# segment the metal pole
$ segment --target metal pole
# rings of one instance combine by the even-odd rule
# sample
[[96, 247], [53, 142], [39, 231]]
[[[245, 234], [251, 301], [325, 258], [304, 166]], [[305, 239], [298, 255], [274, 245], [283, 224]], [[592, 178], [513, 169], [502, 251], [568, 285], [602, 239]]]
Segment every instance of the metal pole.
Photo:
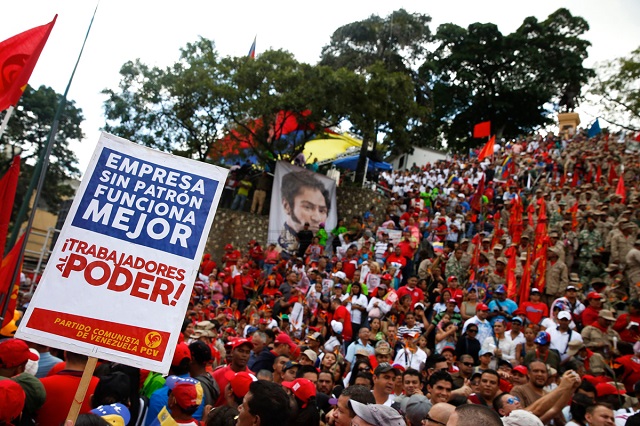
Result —
[[8, 122], [15, 108], [12, 104], [7, 110], [4, 117], [1, 125], [0, 126], [0, 137], [1, 139], [3, 135], [8, 124]]

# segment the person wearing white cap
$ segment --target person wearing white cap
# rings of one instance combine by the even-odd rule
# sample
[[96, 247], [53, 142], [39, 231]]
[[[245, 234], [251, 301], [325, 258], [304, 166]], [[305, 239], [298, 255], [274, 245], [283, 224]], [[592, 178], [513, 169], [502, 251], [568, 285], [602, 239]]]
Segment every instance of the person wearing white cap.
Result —
[[581, 335], [576, 331], [571, 330], [569, 326], [572, 319], [570, 311], [560, 311], [557, 316], [558, 326], [550, 328], [547, 331], [551, 338], [550, 349], [554, 349], [557, 350], [561, 357], [561, 362], [564, 362], [570, 358], [568, 353], [569, 349], [569, 341], [576, 340], [582, 342], [583, 340]]

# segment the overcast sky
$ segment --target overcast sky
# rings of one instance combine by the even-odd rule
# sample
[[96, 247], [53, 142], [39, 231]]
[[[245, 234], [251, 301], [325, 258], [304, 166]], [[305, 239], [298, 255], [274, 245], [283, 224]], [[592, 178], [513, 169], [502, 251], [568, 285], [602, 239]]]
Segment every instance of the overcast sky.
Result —
[[[253, 39], [257, 34], [257, 55], [268, 48], [289, 50], [298, 60], [310, 63], [317, 62], [322, 47], [327, 44], [333, 31], [342, 25], [366, 18], [372, 14], [384, 16], [401, 7], [409, 11], [427, 14], [432, 17], [431, 31], [435, 31], [439, 24], [450, 22], [465, 27], [474, 22], [494, 22], [504, 34], [513, 32], [528, 15], [543, 20], [560, 7], [567, 7], [573, 14], [586, 18], [591, 28], [586, 37], [592, 44], [586, 65], [591, 66], [596, 62], [623, 56], [640, 46], [640, 0], [552, 0], [520, 1], [486, 0], [482, 2], [467, 0], [450, 0], [446, 1], [418, 0], [383, 1], [327, 0], [316, 2], [292, 1], [256, 1], [184, 0], [180, 1], [102, 0], [80, 64], [68, 95], [83, 111], [85, 140], [72, 146], [80, 160], [80, 170], [85, 170], [99, 137], [100, 129], [104, 123], [102, 104], [105, 98], [100, 92], [105, 88], [116, 88], [119, 81], [119, 70], [124, 62], [138, 58], [148, 65], [166, 66], [176, 61], [179, 55], [179, 48], [201, 36], [214, 40], [221, 55], [241, 56], [247, 54]], [[53, 87], [58, 93], [63, 93], [74, 65], [96, 4], [93, 0], [23, 0], [3, 2], [0, 18], [0, 40], [50, 21], [57, 12], [59, 17], [30, 81], [35, 88], [42, 84]], [[583, 124], [594, 119], [585, 113], [582, 117]]]

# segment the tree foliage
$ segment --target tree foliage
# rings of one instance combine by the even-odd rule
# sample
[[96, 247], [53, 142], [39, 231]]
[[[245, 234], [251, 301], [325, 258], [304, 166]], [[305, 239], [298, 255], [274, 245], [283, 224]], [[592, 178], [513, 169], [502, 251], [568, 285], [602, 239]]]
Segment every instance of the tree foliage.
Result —
[[597, 68], [596, 76], [592, 79], [589, 92], [597, 97], [598, 103], [603, 108], [604, 118], [609, 122], [625, 129], [636, 131], [640, 130], [640, 47], [632, 52], [629, 56], [620, 58], [600, 64]]
[[[8, 124], [7, 129], [1, 140], [2, 150], [10, 155], [13, 147], [21, 150], [21, 168], [14, 206], [14, 213], [19, 209], [33, 173], [35, 162], [47, 143], [57, 108], [62, 97], [49, 87], [41, 86], [35, 91], [31, 86], [27, 86]], [[77, 157], [69, 147], [69, 142], [82, 140], [84, 136], [80, 126], [83, 120], [82, 110], [76, 107], [74, 101], [67, 101], [65, 109], [61, 116], [53, 147], [41, 197], [40, 206], [51, 212], [57, 212], [61, 203], [64, 199], [73, 195], [75, 190], [70, 184], [70, 180], [79, 178], [80, 173], [77, 167]], [[7, 170], [8, 160], [2, 164], [2, 175]]]
[[[466, 29], [453, 24], [440, 25], [434, 37], [436, 46], [430, 58], [419, 70], [423, 80], [431, 82], [434, 106], [432, 120], [424, 130], [432, 135], [443, 134], [451, 150], [460, 151], [482, 142], [469, 138], [473, 124], [491, 119], [493, 132], [501, 136], [514, 137], [551, 121], [550, 114], [561, 110], [572, 110], [579, 99], [580, 89], [593, 72], [581, 65], [587, 56], [589, 42], [580, 38], [589, 28], [584, 19], [572, 16], [568, 10], [560, 9], [541, 22], [533, 17], [527, 18], [513, 34], [503, 35], [494, 24], [473, 23]], [[552, 110], [546, 107], [552, 103]]]

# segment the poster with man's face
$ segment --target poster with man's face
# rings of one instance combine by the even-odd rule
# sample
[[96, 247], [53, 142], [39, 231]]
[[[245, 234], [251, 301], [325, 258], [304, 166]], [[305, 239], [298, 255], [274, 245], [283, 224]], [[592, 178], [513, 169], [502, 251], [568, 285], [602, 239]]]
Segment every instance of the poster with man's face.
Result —
[[277, 162], [272, 192], [268, 234], [268, 243], [274, 243], [280, 250], [293, 255], [297, 249], [297, 234], [306, 227], [315, 235], [322, 225], [329, 234], [337, 224], [336, 191], [335, 181], [324, 175], [284, 162]]

